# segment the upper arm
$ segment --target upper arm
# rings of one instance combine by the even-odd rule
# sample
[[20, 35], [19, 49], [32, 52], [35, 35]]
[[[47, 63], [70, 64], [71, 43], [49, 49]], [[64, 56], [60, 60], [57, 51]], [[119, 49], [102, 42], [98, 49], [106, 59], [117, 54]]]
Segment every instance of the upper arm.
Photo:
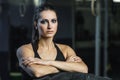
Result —
[[31, 76], [32, 76], [36, 77], [34, 76], [38, 77], [36, 75], [39, 71], [41, 68], [42, 68], [41, 72], [43, 70], [42, 66], [43, 67], [42, 65], [33, 64], [28, 66], [27, 67], [24, 61], [24, 59], [31, 57], [35, 58], [34, 57], [34, 56], [33, 52], [32, 52], [30, 47], [25, 45], [26, 46], [21, 46], [21, 47], [17, 49], [16, 54], [19, 61], [19, 66], [27, 73]]
[[23, 59], [29, 57], [33, 57], [34, 56], [30, 50], [27, 46], [22, 46], [18, 48], [16, 52], [17, 57], [19, 62], [19, 65], [22, 66]]
[[30, 69], [27, 67], [25, 67], [25, 65], [23, 63], [24, 60], [22, 59], [29, 57], [33, 57], [34, 56], [30, 50], [31, 49], [27, 46], [25, 45], [20, 47], [19, 47], [16, 52], [16, 56], [17, 56], [19, 62], [19, 66], [26, 72], [31, 76], [33, 76]]
[[70, 46], [62, 44], [57, 44], [57, 45], [63, 54], [65, 58], [69, 57], [70, 56], [76, 56], [76, 53], [75, 52]]
[[66, 49], [67, 57], [74, 56], [76, 56], [76, 54], [74, 50], [69, 46], [66, 46]]
[[82, 60], [79, 56], [77, 56], [75, 51], [69, 46], [66, 45], [66, 46], [65, 50], [67, 51], [65, 51], [67, 55], [66, 56], [66, 61], [79, 62], [83, 61]]

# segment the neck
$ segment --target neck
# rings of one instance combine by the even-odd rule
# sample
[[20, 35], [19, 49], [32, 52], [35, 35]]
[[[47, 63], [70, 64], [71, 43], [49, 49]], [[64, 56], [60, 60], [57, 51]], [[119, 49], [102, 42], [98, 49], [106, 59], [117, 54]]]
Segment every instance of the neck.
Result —
[[53, 38], [46, 38], [48, 39], [44, 38], [40, 38], [40, 39], [38, 44], [39, 48], [44, 48], [49, 49], [54, 47], [54, 45]]

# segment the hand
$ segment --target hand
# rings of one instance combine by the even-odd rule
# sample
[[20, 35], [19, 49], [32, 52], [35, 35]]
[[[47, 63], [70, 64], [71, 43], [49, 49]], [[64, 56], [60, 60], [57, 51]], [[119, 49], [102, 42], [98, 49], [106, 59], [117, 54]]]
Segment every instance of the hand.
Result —
[[69, 62], [81, 62], [82, 60], [80, 57], [76, 56], [72, 56], [68, 57], [66, 61]]

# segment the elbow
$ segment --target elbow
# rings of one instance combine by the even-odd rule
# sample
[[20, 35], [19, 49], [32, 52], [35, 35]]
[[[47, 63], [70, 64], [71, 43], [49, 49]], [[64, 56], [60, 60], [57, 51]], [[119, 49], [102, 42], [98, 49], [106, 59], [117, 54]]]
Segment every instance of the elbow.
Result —
[[85, 66], [79, 67], [79, 72], [86, 73], [88, 73], [88, 69], [87, 65], [83, 65]]
[[42, 77], [43, 76], [45, 75], [40, 71], [38, 69], [34, 69], [36, 70], [32, 71], [33, 77], [38, 78]]
[[83, 73], [88, 73], [88, 66], [86, 64], [83, 68]]
[[33, 75], [35, 78], [39, 78], [43, 76], [40, 72], [34, 72]]
[[36, 73], [35, 72], [34, 77], [37, 78], [41, 77], [41, 75]]
[[88, 73], [88, 67], [86, 65], [84, 68], [84, 72], [83, 70], [84, 73]]
[[83, 73], [88, 73], [88, 67], [84, 62], [83, 67]]

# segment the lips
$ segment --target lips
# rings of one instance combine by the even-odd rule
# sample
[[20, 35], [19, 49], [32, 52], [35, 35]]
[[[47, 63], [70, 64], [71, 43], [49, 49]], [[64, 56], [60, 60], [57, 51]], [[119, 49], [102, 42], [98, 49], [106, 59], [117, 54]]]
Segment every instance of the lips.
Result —
[[47, 31], [47, 33], [53, 33], [55, 31]]

